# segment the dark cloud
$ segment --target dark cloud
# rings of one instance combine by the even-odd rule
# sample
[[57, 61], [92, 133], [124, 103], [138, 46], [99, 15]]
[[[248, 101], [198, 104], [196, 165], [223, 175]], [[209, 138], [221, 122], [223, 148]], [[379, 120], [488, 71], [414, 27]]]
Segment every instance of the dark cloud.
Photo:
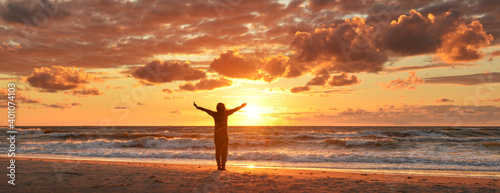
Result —
[[357, 109], [355, 110], [351, 108], [349, 108], [346, 110], [338, 113], [338, 115], [342, 116], [349, 115], [357, 115], [371, 113], [367, 111], [362, 109]]
[[71, 103], [71, 106], [81, 106], [83, 104], [79, 103]]
[[191, 81], [201, 79], [206, 77], [205, 72], [190, 67], [187, 63], [181, 64], [177, 61], [173, 62], [162, 61], [158, 60], [155, 60], [141, 67], [136, 68], [130, 72], [132, 76], [137, 79], [144, 80], [150, 83], [161, 83], [177, 81]]
[[213, 90], [217, 88], [231, 86], [233, 82], [231, 80], [221, 77], [223, 78], [215, 79], [203, 79], [198, 82], [194, 84], [192, 83], [187, 83], [182, 85], [178, 85], [181, 90], [193, 91], [204, 90]]
[[434, 102], [438, 102], [439, 104], [439, 102], [444, 103], [449, 102], [453, 102], [455, 101], [447, 98], [440, 98], [442, 99], [438, 99]]
[[320, 69], [322, 70], [317, 71], [314, 78], [307, 82], [306, 86], [321, 86], [325, 85], [327, 80], [329, 79], [330, 75], [328, 71], [329, 70], [324, 69]]
[[412, 71], [413, 72], [408, 72], [410, 73], [410, 77], [407, 78], [403, 80], [404, 79], [399, 79], [393, 80], [386, 84], [385, 83], [385, 88], [388, 89], [394, 90], [399, 89], [406, 89], [410, 90], [415, 89], [415, 85], [421, 84], [425, 82], [423, 78], [417, 77], [416, 73]]
[[82, 97], [92, 95], [98, 96], [99, 95], [104, 95], [104, 93], [99, 91], [96, 87], [89, 88], [85, 86], [82, 87], [77, 89], [69, 90], [71, 91], [66, 91], [65, 94], [68, 94], [77, 96]]
[[60, 109], [62, 110], [71, 108], [72, 105], [69, 104], [56, 102], [57, 103], [51, 104], [42, 104], [47, 108], [51, 108]]
[[341, 73], [340, 75], [336, 75], [332, 76], [331, 80], [329, 81], [328, 82], [329, 85], [334, 86], [345, 86], [359, 84], [360, 82], [358, 78], [356, 76], [347, 74], [345, 73]]
[[490, 73], [471, 74], [467, 75], [447, 76], [432, 77], [426, 78], [424, 79], [427, 84], [447, 84], [468, 85], [477, 85], [493, 83], [499, 83], [500, 81], [500, 72], [492, 72]]
[[384, 71], [387, 72], [392, 72], [411, 71], [420, 70], [436, 68], [448, 68], [467, 67], [471, 67], [475, 66], [473, 64], [463, 63], [434, 63], [430, 64], [418, 65], [404, 66], [388, 68], [384, 68]]
[[365, 18], [356, 17], [351, 19], [346, 19], [345, 22], [337, 24], [333, 23], [329, 25], [322, 25], [311, 32], [297, 32], [296, 37], [291, 46], [297, 50], [297, 54], [292, 57], [295, 59], [294, 63], [300, 63], [304, 65], [303, 69], [308, 69], [315, 66], [317, 62], [329, 62], [331, 65], [329, 69], [340, 72], [377, 72], [382, 70], [382, 65], [387, 61], [388, 57], [385, 53], [381, 52], [375, 45], [374, 39], [369, 37], [374, 29], [367, 25]]
[[23, 0], [19, 1], [5, 1], [0, 7], [0, 15], [3, 20], [8, 22], [17, 23], [33, 26], [37, 27], [45, 25], [44, 23], [49, 19], [62, 19], [68, 17], [69, 13], [61, 8], [58, 4], [58, 2], [53, 2], [46, 0]]
[[36, 87], [51, 92], [56, 92], [60, 90], [67, 90], [76, 89], [86, 84], [93, 82], [99, 82], [103, 80], [94, 76], [90, 74], [86, 73], [85, 69], [71, 67], [53, 66], [45, 67], [35, 68], [30, 76], [25, 79], [32, 87]]
[[451, 12], [442, 16], [438, 16], [438, 18], [432, 15], [424, 16], [417, 11], [411, 10], [409, 15], [401, 15], [396, 22], [395, 20], [382, 31], [380, 42], [381, 46], [386, 49], [405, 56], [431, 53], [435, 53], [442, 43], [442, 36], [454, 30], [458, 17], [458, 12]]
[[306, 86], [302, 87], [294, 87], [290, 89], [290, 92], [293, 93], [297, 93], [306, 92], [310, 90], [310, 87]]

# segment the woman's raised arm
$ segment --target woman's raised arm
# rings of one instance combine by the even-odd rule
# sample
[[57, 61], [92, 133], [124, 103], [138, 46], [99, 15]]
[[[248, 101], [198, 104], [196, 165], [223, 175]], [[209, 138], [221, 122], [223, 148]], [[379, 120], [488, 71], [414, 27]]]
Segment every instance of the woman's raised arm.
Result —
[[198, 104], [197, 106], [195, 102], [193, 102], [194, 106], [198, 109], [203, 111], [209, 114], [210, 115], [212, 115], [214, 112], [215, 114], [215, 112], [205, 108], [201, 107], [198, 106]]
[[233, 109], [227, 110], [228, 115], [230, 115], [234, 113], [247, 105], [247, 103], [243, 103], [243, 104], [238, 107], [237, 107]]

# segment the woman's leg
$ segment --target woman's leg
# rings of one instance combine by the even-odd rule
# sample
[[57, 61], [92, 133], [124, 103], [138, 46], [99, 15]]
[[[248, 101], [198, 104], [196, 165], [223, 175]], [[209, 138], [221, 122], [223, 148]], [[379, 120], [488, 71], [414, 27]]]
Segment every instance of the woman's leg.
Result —
[[221, 149], [220, 147], [221, 151], [222, 157], [221, 163], [222, 165], [222, 169], [225, 169], [226, 161], [227, 161], [228, 149], [228, 139], [226, 139], [224, 143], [223, 142]]
[[215, 148], [215, 158], [217, 163], [218, 169], [220, 168], [221, 164], [221, 152], [220, 150], [221, 148], [219, 144], [218, 146], [216, 142], [215, 146], [216, 150]]

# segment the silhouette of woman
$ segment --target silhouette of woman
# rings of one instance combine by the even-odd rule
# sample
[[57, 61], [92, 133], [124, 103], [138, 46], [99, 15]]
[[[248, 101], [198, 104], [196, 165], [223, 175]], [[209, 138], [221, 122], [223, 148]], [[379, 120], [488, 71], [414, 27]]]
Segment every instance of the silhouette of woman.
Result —
[[218, 170], [225, 170], [225, 164], [227, 159], [228, 149], [228, 139], [227, 126], [228, 116], [246, 106], [246, 103], [244, 103], [240, 106], [233, 109], [227, 110], [223, 103], [218, 103], [216, 107], [217, 111], [215, 112], [202, 107], [197, 106], [194, 101], [194, 106], [198, 109], [204, 111], [213, 117], [215, 125], [214, 132], [214, 141], [216, 149], [215, 157], [217, 162]]

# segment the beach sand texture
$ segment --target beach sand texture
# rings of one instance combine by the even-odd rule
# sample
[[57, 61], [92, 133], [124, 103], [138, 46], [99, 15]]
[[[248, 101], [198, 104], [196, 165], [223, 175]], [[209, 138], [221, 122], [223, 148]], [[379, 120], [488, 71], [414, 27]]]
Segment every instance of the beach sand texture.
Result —
[[[413, 175], [394, 175], [371, 173], [353, 173], [311, 170], [238, 167], [228, 167], [228, 171], [217, 171], [215, 166], [177, 165], [170, 164], [113, 162], [95, 161], [38, 159], [16, 158], [16, 186], [12, 186], [5, 182], [0, 185], [1, 191], [18, 192], [165, 192], [435, 192], [500, 192], [498, 179], [429, 176]], [[0, 158], [1, 163], [8, 163], [8, 159]]]

